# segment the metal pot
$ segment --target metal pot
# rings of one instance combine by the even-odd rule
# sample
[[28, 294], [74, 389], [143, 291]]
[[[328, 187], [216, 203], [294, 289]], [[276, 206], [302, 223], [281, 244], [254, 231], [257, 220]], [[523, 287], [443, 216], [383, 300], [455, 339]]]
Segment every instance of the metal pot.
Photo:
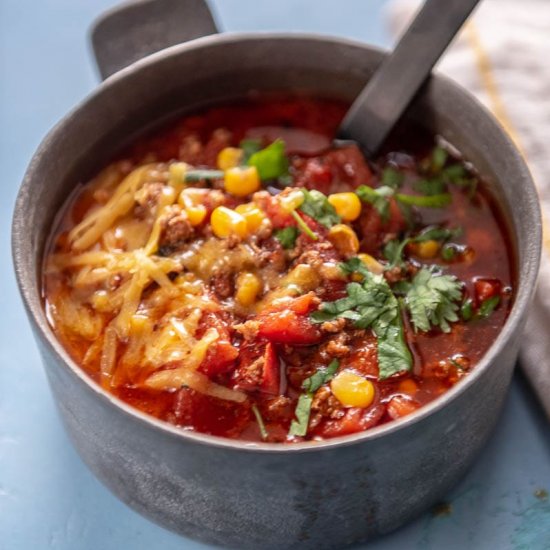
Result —
[[[159, 120], [204, 104], [241, 97], [251, 90], [305, 91], [317, 95], [353, 99], [385, 55], [361, 43], [315, 35], [263, 33], [219, 34], [172, 46], [122, 68], [130, 61], [182, 40], [182, 35], [215, 33], [214, 22], [201, 0], [148, 0], [126, 5], [100, 20], [92, 38], [103, 77], [120, 68], [50, 132], [32, 159], [16, 202], [13, 227], [13, 251], [18, 282], [62, 420], [78, 452], [94, 473], [122, 500], [145, 516], [178, 533], [212, 543], [243, 548], [332, 548], [365, 540], [394, 529], [432, 505], [461, 478], [488, 437], [496, 421], [510, 381], [538, 269], [541, 239], [541, 223], [537, 195], [522, 157], [493, 117], [469, 94], [445, 78], [434, 75], [407, 114], [452, 143], [479, 169], [501, 208], [510, 230], [517, 264], [514, 305], [502, 332], [472, 373], [444, 395], [406, 418], [365, 432], [323, 442], [294, 444], [253, 444], [184, 431], [139, 412], [101, 389], [74, 363], [56, 339], [46, 319], [41, 298], [41, 270], [45, 241], [62, 203], [78, 182], [85, 181], [131, 138]], [[193, 4], [185, 22], [178, 20], [178, 11]], [[160, 23], [150, 25], [152, 13]]]

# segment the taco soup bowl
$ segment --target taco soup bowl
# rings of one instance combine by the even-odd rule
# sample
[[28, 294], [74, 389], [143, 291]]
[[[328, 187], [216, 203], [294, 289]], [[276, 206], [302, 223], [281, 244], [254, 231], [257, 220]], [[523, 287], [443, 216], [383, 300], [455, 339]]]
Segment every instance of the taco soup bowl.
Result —
[[385, 55], [363, 44], [339, 39], [299, 34], [238, 34], [204, 37], [160, 51], [134, 63], [111, 76], [49, 133], [32, 159], [17, 200], [13, 225], [13, 253], [19, 286], [61, 417], [76, 449], [96, 476], [128, 505], [150, 519], [178, 533], [212, 543], [242, 548], [332, 548], [367, 540], [379, 534], [389, 532], [434, 504], [461, 478], [491, 433], [507, 392], [518, 351], [522, 329], [536, 279], [540, 252], [541, 226], [537, 196], [525, 163], [502, 129], [480, 104], [451, 81], [434, 75], [406, 116], [451, 142], [476, 166], [502, 211], [511, 236], [516, 265], [515, 300], [506, 324], [493, 345], [472, 372], [444, 395], [405, 418], [360, 433], [324, 441], [291, 444], [247, 443], [182, 430], [134, 409], [96, 385], [65, 352], [47, 322], [41, 292], [41, 271], [47, 236], [66, 197], [135, 136], [178, 113], [191, 112], [202, 106], [244, 97], [251, 91], [303, 92], [315, 96], [353, 100]]

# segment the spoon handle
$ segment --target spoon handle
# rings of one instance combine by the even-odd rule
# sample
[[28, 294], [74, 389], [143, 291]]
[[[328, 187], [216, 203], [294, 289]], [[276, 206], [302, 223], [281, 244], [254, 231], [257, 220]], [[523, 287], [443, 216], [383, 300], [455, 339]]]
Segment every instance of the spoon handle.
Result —
[[431, 70], [462, 25], [480, 0], [426, 0], [413, 21], [392, 52], [382, 64], [354, 102], [341, 124], [338, 137], [345, 139], [352, 139], [360, 143], [366, 155], [371, 157], [376, 153], [423, 83], [429, 77]]

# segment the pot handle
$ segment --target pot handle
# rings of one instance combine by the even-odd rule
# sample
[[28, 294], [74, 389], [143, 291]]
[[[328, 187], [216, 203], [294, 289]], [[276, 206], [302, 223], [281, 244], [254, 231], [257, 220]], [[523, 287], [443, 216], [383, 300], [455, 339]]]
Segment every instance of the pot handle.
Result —
[[134, 0], [124, 3], [108, 11], [94, 22], [90, 35], [94, 55], [101, 78], [104, 79], [134, 62], [146, 56], [165, 48], [197, 38], [219, 32], [212, 14], [205, 0]]

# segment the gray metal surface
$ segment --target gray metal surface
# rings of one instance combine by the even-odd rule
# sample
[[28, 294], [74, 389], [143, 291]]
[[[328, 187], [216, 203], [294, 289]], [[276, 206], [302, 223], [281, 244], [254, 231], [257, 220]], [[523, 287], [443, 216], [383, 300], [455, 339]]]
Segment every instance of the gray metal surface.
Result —
[[207, 100], [216, 101], [244, 95], [251, 88], [262, 90], [292, 90], [297, 88], [319, 94], [353, 99], [382, 59], [382, 54], [355, 42], [301, 35], [234, 34], [203, 38], [153, 55], [112, 76], [47, 136], [31, 163], [18, 198], [14, 217], [13, 246], [18, 283], [45, 363], [48, 378], [68, 433], [85, 462], [114, 493], [135, 509], [172, 530], [207, 541], [242, 548], [332, 548], [370, 538], [393, 529], [432, 505], [461, 477], [489, 435], [501, 408], [517, 354], [519, 336], [535, 281], [540, 250], [540, 215], [533, 185], [522, 159], [497, 124], [474, 100], [445, 79], [433, 78], [411, 114], [456, 145], [475, 163], [497, 192], [518, 245], [518, 282], [514, 307], [500, 336], [472, 374], [444, 396], [405, 419], [364, 433], [324, 442], [292, 445], [248, 444], [180, 430], [142, 414], [107, 394], [84, 375], [55, 339], [47, 323], [40, 298], [39, 272], [45, 237], [59, 206], [76, 183], [86, 179], [133, 135], [149, 123], [182, 109], [190, 110]]
[[443, 10], [441, 0], [426, 0], [398, 43], [356, 99], [345, 117], [339, 130], [340, 138], [356, 140], [367, 156], [371, 157], [375, 155], [422, 85], [430, 75], [432, 69], [473, 9], [480, 0], [446, 0]]

